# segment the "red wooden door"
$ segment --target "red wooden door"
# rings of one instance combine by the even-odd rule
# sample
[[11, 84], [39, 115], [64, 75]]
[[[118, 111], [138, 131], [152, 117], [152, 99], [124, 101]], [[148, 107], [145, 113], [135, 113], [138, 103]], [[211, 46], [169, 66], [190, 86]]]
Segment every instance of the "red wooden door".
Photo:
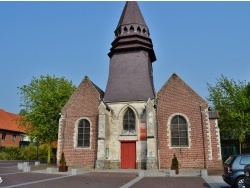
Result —
[[136, 167], [136, 143], [134, 142], [121, 142], [121, 168], [124, 169], [135, 169]]

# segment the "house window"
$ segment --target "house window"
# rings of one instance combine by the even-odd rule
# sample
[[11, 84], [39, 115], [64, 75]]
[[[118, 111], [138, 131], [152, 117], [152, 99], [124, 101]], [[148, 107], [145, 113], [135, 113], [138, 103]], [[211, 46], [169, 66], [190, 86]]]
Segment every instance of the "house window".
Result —
[[130, 132], [135, 133], [135, 115], [132, 109], [128, 108], [125, 113], [123, 119], [123, 130], [124, 134], [126, 132]]
[[21, 133], [20, 137], [20, 141], [25, 141], [25, 135], [22, 135]]
[[89, 121], [85, 120], [86, 119], [82, 119], [79, 121], [78, 128], [77, 147], [89, 147], [90, 145], [90, 125]]
[[170, 127], [171, 131], [171, 146], [174, 147], [187, 147], [188, 145], [188, 128], [186, 119], [183, 116], [177, 115], [172, 118]]
[[15, 141], [16, 141], [16, 135], [12, 135], [12, 140]]
[[6, 140], [6, 133], [2, 133], [2, 140]]

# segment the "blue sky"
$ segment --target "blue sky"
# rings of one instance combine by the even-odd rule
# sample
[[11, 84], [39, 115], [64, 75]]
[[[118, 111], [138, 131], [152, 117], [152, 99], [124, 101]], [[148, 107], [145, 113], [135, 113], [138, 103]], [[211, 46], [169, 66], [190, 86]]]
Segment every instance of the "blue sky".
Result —
[[[114, 32], [125, 4], [123, 1], [114, 2], [105, 2], [0, 2], [0, 108], [13, 113], [19, 113], [20, 97], [18, 87], [29, 84], [32, 78], [47, 74], [58, 77], [63, 76], [78, 86], [86, 74], [98, 86], [105, 91], [108, 76], [109, 62], [108, 53], [114, 38]], [[149, 28], [157, 60], [153, 64], [155, 88], [157, 92], [173, 73], [177, 73], [184, 81], [204, 99], [208, 96], [207, 83], [214, 84], [222, 74], [235, 80], [250, 81], [250, 2], [145, 2], [139, 2], [140, 9]]]

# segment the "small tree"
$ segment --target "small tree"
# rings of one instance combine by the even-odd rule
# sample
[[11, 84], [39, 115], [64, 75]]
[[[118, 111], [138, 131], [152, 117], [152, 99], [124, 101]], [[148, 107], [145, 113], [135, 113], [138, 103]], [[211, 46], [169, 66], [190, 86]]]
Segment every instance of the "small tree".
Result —
[[21, 117], [19, 124], [20, 126], [24, 126], [27, 133], [30, 137], [43, 144], [48, 144], [48, 158], [47, 163], [50, 163], [51, 155], [51, 143], [57, 139], [58, 133], [58, 126], [59, 114], [61, 110], [72, 94], [76, 88], [71, 81], [66, 80], [64, 77], [60, 78], [52, 77], [48, 75], [46, 76], [42, 76], [39, 78], [33, 78], [30, 83], [30, 84], [19, 87], [20, 91], [21, 98], [21, 102], [20, 106], [23, 108], [20, 113]]
[[171, 170], [175, 170], [176, 174], [180, 173], [179, 172], [179, 163], [177, 158], [174, 152], [174, 157], [173, 157], [171, 166]]
[[64, 152], [62, 152], [61, 157], [59, 162], [60, 166], [66, 166], [66, 162], [64, 154]]
[[67, 172], [68, 170], [68, 166], [66, 164], [65, 156], [64, 155], [64, 151], [63, 153], [62, 151], [61, 156], [59, 163], [60, 164], [59, 167], [59, 172]]

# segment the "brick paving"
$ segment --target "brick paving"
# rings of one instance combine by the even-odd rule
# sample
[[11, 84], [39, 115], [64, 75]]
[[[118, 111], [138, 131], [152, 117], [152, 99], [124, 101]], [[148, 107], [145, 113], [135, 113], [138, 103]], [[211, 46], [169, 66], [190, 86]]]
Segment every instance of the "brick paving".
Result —
[[1, 168], [0, 166], [0, 176], [3, 174], [12, 173], [23, 172], [21, 170], [17, 170], [17, 167], [7, 168]]
[[5, 187], [9, 186], [10, 187], [14, 187], [15, 185], [22, 184], [26, 184], [30, 182], [41, 181], [41, 180], [45, 180], [57, 177], [64, 177], [60, 175], [51, 174], [47, 174], [29, 173], [16, 173], [18, 174], [13, 174], [3, 175], [1, 176], [3, 181], [0, 185], [0, 187]]
[[140, 188], [153, 187], [157, 187], [162, 188], [160, 187], [175, 188], [210, 188], [210, 186], [200, 177], [145, 177], [138, 182], [131, 186], [131, 188]]
[[118, 188], [135, 178], [137, 176], [136, 174], [124, 173], [125, 174], [117, 173], [88, 173], [83, 175], [69, 176], [67, 178], [63, 178], [39, 183], [21, 186], [19, 187], [24, 188], [49, 188], [47, 187], [60, 188], [68, 187], [75, 188], [80, 188], [84, 187], [91, 188], [96, 188], [111, 187]]
[[[132, 170], [117, 170], [113, 169], [107, 170], [94, 170], [78, 169], [78, 175], [71, 175], [70, 171], [66, 173], [58, 172], [58, 168], [54, 165], [43, 165], [35, 166], [31, 162], [31, 172], [27, 172], [25, 173], [17, 169], [17, 165], [18, 161], [0, 161], [0, 176], [3, 181], [0, 185], [0, 187], [4, 187], [7, 188], [11, 187], [32, 188], [49, 188], [47, 187], [60, 188], [69, 187], [76, 188], [80, 187], [95, 188], [109, 187], [114, 188], [129, 188], [127, 187], [136, 188], [156, 187], [161, 188], [167, 187], [169, 188], [173, 187], [176, 188], [180, 187], [191, 188], [229, 188], [231, 187], [224, 183], [220, 175], [219, 171], [217, 176], [211, 176], [211, 172], [209, 172], [210, 175], [202, 178], [201, 176], [191, 177], [187, 177], [186, 178], [187, 174], [182, 174], [182, 177], [169, 177], [169, 170], [153, 171], [141, 171], [136, 169]], [[47, 167], [54, 168], [53, 173], [50, 174], [46, 173]]]

